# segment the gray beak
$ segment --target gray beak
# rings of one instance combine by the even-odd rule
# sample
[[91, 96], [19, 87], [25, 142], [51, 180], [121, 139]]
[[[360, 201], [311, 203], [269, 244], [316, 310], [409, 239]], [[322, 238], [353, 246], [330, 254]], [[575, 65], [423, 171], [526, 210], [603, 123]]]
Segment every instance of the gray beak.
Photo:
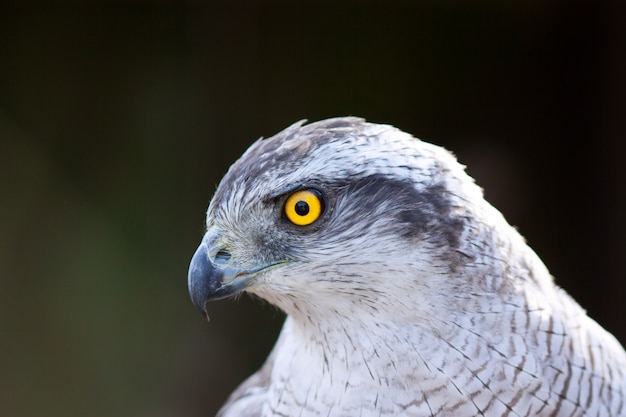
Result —
[[206, 236], [195, 252], [191, 260], [188, 272], [188, 288], [192, 301], [195, 306], [207, 320], [209, 319], [205, 305], [207, 301], [217, 300], [228, 297], [244, 289], [247, 285], [247, 281], [248, 271], [231, 267], [222, 263], [217, 264], [210, 254], [215, 251], [210, 246], [211, 239], [207, 239]]
[[231, 255], [227, 248], [220, 242], [220, 230], [212, 227], [206, 233], [201, 243], [195, 252], [190, 262], [188, 273], [188, 288], [193, 304], [207, 320], [209, 319], [205, 305], [207, 301], [219, 300], [233, 295], [245, 289], [254, 283], [254, 279], [259, 273], [287, 263], [283, 261], [246, 265], [234, 267], [231, 262]]

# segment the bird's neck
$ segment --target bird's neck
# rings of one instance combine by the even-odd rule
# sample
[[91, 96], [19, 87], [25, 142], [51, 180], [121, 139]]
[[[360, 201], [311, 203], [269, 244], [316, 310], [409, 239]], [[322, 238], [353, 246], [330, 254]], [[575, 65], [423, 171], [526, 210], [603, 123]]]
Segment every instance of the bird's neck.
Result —
[[[416, 402], [421, 400], [419, 391], [430, 391], [447, 383], [447, 376], [443, 373], [432, 372], [436, 366], [440, 366], [445, 360], [450, 364], [456, 355], [447, 353], [450, 349], [440, 338], [428, 331], [402, 326], [392, 322], [385, 324], [371, 321], [368, 326], [346, 317], [324, 327], [317, 327], [309, 323], [288, 316], [277, 346], [276, 357], [281, 359], [275, 362], [269, 396], [272, 409], [278, 411], [290, 404], [305, 404], [313, 397], [321, 408], [326, 400], [329, 412], [340, 401], [342, 408], [348, 410], [348, 415], [358, 415], [365, 402], [370, 401], [373, 408], [379, 411], [383, 409], [396, 411], [395, 415], [402, 415], [402, 410], [397, 408], [398, 404]], [[424, 415], [428, 415], [428, 404], [417, 404], [415, 408], [424, 409]], [[398, 393], [392, 399], [386, 393], [391, 391]], [[336, 398], [338, 387], [341, 387], [341, 399]]]

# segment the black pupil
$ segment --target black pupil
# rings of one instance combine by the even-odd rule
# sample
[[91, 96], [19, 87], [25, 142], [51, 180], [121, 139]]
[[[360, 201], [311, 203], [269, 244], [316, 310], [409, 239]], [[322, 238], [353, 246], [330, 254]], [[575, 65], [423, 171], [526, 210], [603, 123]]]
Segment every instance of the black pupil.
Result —
[[295, 212], [300, 216], [304, 216], [308, 214], [309, 212], [309, 204], [304, 201], [298, 201], [295, 206]]

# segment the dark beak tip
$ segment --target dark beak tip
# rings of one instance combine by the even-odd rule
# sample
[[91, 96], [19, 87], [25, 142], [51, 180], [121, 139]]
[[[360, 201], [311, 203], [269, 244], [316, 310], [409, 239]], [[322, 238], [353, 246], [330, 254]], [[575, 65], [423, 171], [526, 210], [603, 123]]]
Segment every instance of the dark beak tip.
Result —
[[210, 320], [206, 308], [206, 303], [209, 296], [214, 290], [215, 281], [220, 278], [215, 276], [217, 272], [208, 258], [207, 253], [207, 249], [205, 245], [201, 244], [194, 254], [191, 260], [188, 273], [188, 289], [193, 303], [196, 308], [208, 322]]
[[196, 291], [190, 290], [190, 294], [192, 299], [192, 302], [198, 312], [208, 321], [210, 321], [206, 306], [207, 300], [204, 295], [206, 293], [203, 291]]
[[210, 321], [206, 306], [209, 292], [204, 286], [197, 287], [192, 285], [190, 288], [190, 294], [193, 304], [198, 312], [208, 321]]
[[206, 309], [207, 308], [205, 308], [200, 311], [200, 312], [203, 316], [207, 322], [210, 322], [210, 318]]

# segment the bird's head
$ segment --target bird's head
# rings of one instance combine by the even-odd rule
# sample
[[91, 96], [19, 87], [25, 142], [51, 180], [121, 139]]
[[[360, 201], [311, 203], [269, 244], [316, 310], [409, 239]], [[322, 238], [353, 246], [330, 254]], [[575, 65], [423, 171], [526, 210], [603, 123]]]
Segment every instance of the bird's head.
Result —
[[244, 291], [256, 294], [292, 315], [309, 314], [312, 310], [337, 311], [343, 306], [381, 311], [408, 298], [419, 301], [421, 294], [435, 292], [442, 286], [454, 285], [446, 277], [470, 259], [463, 249], [471, 218], [481, 209], [482, 193], [451, 154], [441, 148], [421, 141], [391, 126], [368, 123], [358, 118], [336, 118], [305, 125], [301, 121], [270, 138], [257, 140], [232, 166], [219, 185], [207, 211], [207, 231], [191, 261], [188, 277], [189, 290], [194, 304], [206, 316], [205, 301], [220, 299]]

